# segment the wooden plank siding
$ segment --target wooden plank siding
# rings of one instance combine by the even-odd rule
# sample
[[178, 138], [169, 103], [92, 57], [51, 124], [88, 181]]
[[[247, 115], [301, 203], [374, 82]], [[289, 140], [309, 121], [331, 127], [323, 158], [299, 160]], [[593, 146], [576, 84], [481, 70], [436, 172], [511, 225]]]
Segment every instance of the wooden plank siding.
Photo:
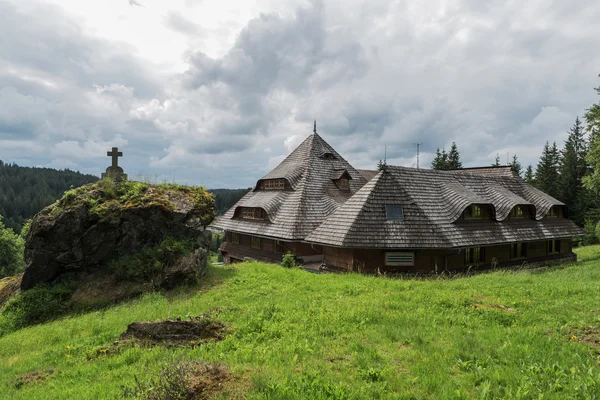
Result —
[[[324, 262], [327, 266], [343, 270], [362, 272], [391, 271], [418, 272], [426, 272], [449, 270], [460, 270], [467, 269], [471, 264], [465, 262], [465, 249], [456, 250], [445, 249], [409, 250], [355, 249], [330, 247], [324, 246]], [[571, 239], [560, 240], [560, 253], [547, 254], [548, 241], [530, 242], [526, 244], [526, 258], [511, 258], [511, 244], [482, 247], [483, 253], [483, 261], [475, 264], [482, 266], [519, 264], [525, 262], [537, 262], [572, 255]], [[385, 265], [385, 252], [414, 252], [414, 266], [390, 267]]]
[[224, 257], [224, 262], [229, 263], [233, 261], [240, 261], [247, 257], [261, 261], [280, 263], [283, 255], [289, 251], [298, 258], [307, 257], [319, 256], [323, 254], [322, 246], [301, 242], [295, 242], [279, 241], [278, 247], [276, 239], [266, 238], [260, 237], [260, 248], [252, 247], [252, 235], [238, 234], [239, 242], [233, 243], [233, 232], [226, 232], [226, 244], [221, 246], [220, 250]]

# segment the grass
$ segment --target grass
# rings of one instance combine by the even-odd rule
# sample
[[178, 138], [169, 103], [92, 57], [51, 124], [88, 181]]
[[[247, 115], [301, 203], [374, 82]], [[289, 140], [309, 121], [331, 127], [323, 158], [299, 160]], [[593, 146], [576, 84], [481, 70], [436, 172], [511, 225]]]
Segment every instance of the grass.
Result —
[[[224, 365], [236, 379], [235, 387], [222, 395], [224, 399], [242, 392], [248, 399], [359, 399], [490, 399], [494, 398], [521, 399], [600, 399], [600, 346], [579, 340], [579, 332], [600, 326], [600, 246], [578, 248], [580, 264], [529, 271], [503, 271], [451, 279], [392, 279], [357, 275], [318, 275], [274, 265], [248, 263], [212, 268], [205, 286], [169, 294], [154, 293], [106, 310], [79, 315], [17, 331], [0, 338], [0, 397], [15, 399], [117, 399], [136, 382], [152, 382], [169, 364], [193, 360]], [[230, 333], [225, 340], [194, 348], [128, 348], [115, 355], [98, 353], [110, 346], [131, 322], [193, 316], [208, 312], [221, 306], [220, 320], [229, 325]]]

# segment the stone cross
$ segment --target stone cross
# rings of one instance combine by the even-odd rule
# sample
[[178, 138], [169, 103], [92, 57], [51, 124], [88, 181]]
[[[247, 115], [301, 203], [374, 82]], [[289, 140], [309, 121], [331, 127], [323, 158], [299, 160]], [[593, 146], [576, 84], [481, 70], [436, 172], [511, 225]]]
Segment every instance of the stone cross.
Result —
[[123, 153], [118, 151], [118, 147], [113, 147], [111, 152], [107, 152], [107, 156], [112, 157], [112, 165], [106, 169], [106, 172], [102, 174], [102, 178], [109, 178], [116, 182], [119, 182], [127, 180], [127, 176], [124, 172], [122, 168], [118, 166], [118, 158], [123, 156]]
[[117, 147], [113, 147], [111, 152], [107, 152], [107, 156], [112, 156], [112, 168], [114, 169], [118, 168], [118, 157], [122, 157], [123, 155], [123, 153], [118, 151], [118, 149]]

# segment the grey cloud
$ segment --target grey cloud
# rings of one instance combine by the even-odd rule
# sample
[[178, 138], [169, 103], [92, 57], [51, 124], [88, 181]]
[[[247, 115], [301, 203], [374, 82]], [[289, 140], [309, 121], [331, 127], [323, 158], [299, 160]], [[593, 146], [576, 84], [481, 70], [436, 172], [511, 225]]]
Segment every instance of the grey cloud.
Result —
[[181, 13], [174, 11], [169, 11], [165, 17], [164, 21], [166, 26], [171, 29], [185, 35], [196, 36], [205, 32], [202, 27], [196, 24], [182, 15]]
[[[564, 2], [444, 1], [444, 13], [429, 3], [348, 0], [311, 3], [283, 14], [264, 13], [249, 21], [226, 54], [214, 59], [195, 46], [186, 53], [188, 71], [165, 80], [152, 67], [139, 60], [127, 45], [87, 37], [75, 21], [56, 9], [40, 6], [38, 12], [24, 15], [0, 0], [0, 37], [12, 37], [0, 47], [0, 86], [12, 89], [4, 94], [4, 112], [0, 109], [0, 139], [35, 138], [50, 149], [57, 142], [69, 140], [94, 148], [118, 137], [127, 139], [125, 166], [131, 171], [191, 183], [202, 183], [214, 187], [249, 187], [286, 153], [285, 140], [296, 142], [310, 133], [313, 119], [318, 119], [318, 131], [356, 167], [374, 168], [387, 146], [388, 159], [414, 165], [415, 142], [423, 142], [421, 165], [428, 165], [436, 148], [458, 143], [465, 166], [488, 165], [496, 153], [517, 152], [523, 164], [535, 163], [545, 140], [560, 140], [576, 116], [598, 99], [595, 93], [600, 56], [592, 51], [600, 34], [600, 4], [580, 0], [570, 5]], [[15, 159], [29, 159], [38, 164], [73, 161], [87, 170], [106, 166], [103, 156], [88, 162], [58, 154], [51, 159], [33, 151], [15, 150]], [[188, 36], [204, 34], [182, 14], [170, 13], [163, 22], [169, 27]], [[8, 74], [5, 65], [28, 74]]]

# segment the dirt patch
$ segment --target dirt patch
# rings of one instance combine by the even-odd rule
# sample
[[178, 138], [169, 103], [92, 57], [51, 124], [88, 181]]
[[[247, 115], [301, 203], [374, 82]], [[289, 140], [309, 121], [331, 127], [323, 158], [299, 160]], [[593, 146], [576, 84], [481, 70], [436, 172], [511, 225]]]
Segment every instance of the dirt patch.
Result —
[[125, 333], [120, 336], [119, 344], [135, 341], [148, 345], [162, 345], [173, 346], [196, 345], [206, 341], [217, 341], [222, 340], [225, 334], [225, 325], [221, 322], [206, 318], [198, 317], [188, 321], [178, 320], [173, 321], [171, 320], [155, 322], [136, 322], [129, 325]]
[[38, 383], [44, 381], [49, 377], [54, 374], [54, 370], [50, 370], [46, 371], [42, 371], [30, 372], [22, 375], [15, 379], [14, 383], [15, 387], [20, 388], [25, 385]]
[[23, 274], [19, 275], [0, 279], [0, 309], [13, 297], [17, 295], [20, 291], [20, 287]]
[[588, 328], [576, 329], [570, 329], [570, 340], [579, 342], [586, 343], [595, 347], [600, 348], [600, 327], [586, 327]]
[[187, 361], [168, 365], [157, 378], [144, 383], [137, 380], [135, 388], [125, 388], [125, 397], [134, 397], [149, 400], [176, 399], [211, 399], [219, 396], [229, 398], [239, 397], [233, 392], [235, 380], [225, 366], [214, 364], [207, 364], [197, 361]]

